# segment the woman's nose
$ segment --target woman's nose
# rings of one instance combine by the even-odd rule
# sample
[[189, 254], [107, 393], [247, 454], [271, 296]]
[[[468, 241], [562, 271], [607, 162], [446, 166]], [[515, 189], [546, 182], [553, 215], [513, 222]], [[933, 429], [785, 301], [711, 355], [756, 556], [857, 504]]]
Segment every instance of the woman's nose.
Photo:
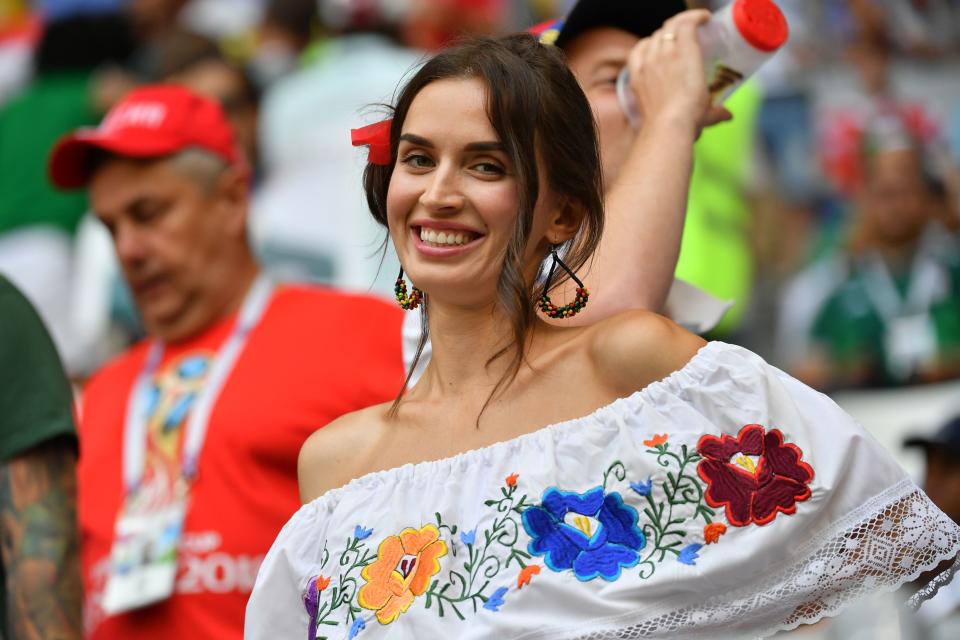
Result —
[[464, 198], [459, 186], [456, 171], [452, 168], [442, 168], [430, 174], [429, 183], [419, 199], [422, 206], [429, 210], [438, 212], [449, 211], [457, 211], [463, 207]]

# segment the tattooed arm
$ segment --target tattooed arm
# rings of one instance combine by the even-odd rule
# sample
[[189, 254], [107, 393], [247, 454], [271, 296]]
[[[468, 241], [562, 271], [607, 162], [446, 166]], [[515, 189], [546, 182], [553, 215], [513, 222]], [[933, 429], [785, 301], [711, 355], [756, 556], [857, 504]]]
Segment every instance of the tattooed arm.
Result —
[[6, 583], [7, 624], [11, 640], [72, 640], [81, 638], [81, 605], [82, 595], [76, 521], [75, 445], [73, 438], [64, 436], [52, 439], [0, 464], [0, 538]]

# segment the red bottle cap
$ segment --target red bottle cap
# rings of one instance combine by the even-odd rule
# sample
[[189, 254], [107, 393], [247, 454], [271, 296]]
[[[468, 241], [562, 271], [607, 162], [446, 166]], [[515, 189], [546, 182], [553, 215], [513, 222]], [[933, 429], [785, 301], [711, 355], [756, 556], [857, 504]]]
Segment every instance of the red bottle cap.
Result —
[[787, 40], [789, 33], [788, 24], [783, 14], [774, 2], [770, 0], [736, 0], [732, 8], [733, 20], [744, 39], [753, 46], [761, 51], [772, 52], [781, 47]]

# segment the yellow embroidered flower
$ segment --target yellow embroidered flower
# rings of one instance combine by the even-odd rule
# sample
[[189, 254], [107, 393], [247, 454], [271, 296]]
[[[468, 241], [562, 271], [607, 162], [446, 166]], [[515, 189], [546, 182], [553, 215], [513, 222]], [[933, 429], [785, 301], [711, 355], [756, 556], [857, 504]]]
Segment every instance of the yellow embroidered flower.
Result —
[[377, 560], [363, 569], [361, 575], [367, 582], [358, 591], [358, 602], [361, 607], [376, 611], [376, 617], [381, 624], [389, 624], [409, 608], [415, 597], [423, 594], [427, 589], [431, 579], [440, 569], [439, 558], [447, 554], [447, 547], [444, 541], [439, 539], [439, 531], [435, 525], [426, 525], [420, 529], [406, 528], [399, 535], [386, 537], [379, 545]]

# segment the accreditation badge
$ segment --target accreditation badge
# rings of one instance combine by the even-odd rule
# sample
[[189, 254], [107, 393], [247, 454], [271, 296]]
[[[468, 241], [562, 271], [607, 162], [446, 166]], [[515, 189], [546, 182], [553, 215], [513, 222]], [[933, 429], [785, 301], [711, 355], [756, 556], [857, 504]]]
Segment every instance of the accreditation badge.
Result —
[[[186, 491], [179, 491], [176, 498], [159, 507], [147, 509], [124, 508], [116, 522], [114, 541], [111, 551], [109, 576], [102, 604], [104, 610], [109, 614], [115, 614], [146, 606], [170, 597], [174, 591], [176, 579], [177, 562], [186, 511]], [[128, 505], [134, 501], [128, 500]]]
[[937, 338], [936, 329], [929, 314], [923, 313], [894, 318], [888, 322], [885, 344], [889, 367], [903, 380], [916, 371], [918, 367], [928, 362], [937, 354]]

